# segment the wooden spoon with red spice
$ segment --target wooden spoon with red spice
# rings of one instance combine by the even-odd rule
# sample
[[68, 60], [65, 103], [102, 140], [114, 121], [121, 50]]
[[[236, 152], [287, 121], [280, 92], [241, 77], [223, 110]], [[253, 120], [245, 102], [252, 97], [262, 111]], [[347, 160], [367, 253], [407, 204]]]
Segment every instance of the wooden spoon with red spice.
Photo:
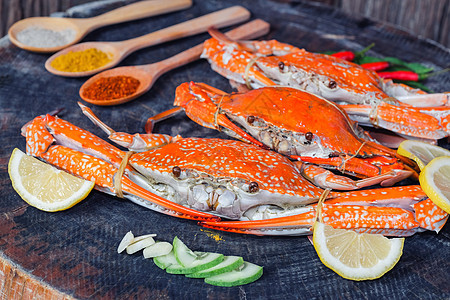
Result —
[[[163, 74], [171, 70], [199, 59], [203, 49], [203, 43], [160, 62], [145, 65], [120, 67], [105, 71], [94, 76], [85, 82], [80, 89], [79, 93], [81, 98], [85, 101], [93, 104], [106, 106], [121, 104], [133, 100], [151, 89], [156, 80]], [[229, 31], [226, 35], [233, 39], [251, 39], [259, 37], [268, 33], [270, 26], [267, 22], [257, 19]], [[123, 89], [117, 88], [122, 84]], [[139, 83], [136, 87], [136, 79]]]
[[[123, 41], [115, 42], [89, 42], [77, 44], [64, 49], [60, 51], [48, 58], [45, 64], [45, 68], [50, 72], [57, 75], [69, 77], [77, 77], [88, 76], [110, 68], [115, 66], [127, 56], [132, 53], [140, 49], [204, 32], [211, 26], [220, 28], [238, 23], [247, 20], [250, 16], [250, 12], [242, 6], [234, 6], [183, 22], [136, 38]], [[108, 54], [109, 61], [105, 64], [94, 69], [77, 72], [70, 72], [59, 70], [52, 65], [52, 62], [59, 57], [67, 54], [70, 52], [81, 52], [90, 49], [95, 49]]]

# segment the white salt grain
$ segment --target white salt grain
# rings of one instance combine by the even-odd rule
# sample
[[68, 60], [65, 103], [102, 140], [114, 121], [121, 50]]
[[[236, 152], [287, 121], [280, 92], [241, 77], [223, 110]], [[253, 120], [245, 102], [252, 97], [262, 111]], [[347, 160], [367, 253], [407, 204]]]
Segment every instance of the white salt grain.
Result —
[[17, 35], [17, 40], [22, 43], [26, 45], [39, 48], [43, 48], [60, 46], [65, 45], [71, 42], [75, 37], [76, 32], [72, 29], [67, 29], [59, 31], [50, 30], [40, 27], [32, 26], [20, 31]]

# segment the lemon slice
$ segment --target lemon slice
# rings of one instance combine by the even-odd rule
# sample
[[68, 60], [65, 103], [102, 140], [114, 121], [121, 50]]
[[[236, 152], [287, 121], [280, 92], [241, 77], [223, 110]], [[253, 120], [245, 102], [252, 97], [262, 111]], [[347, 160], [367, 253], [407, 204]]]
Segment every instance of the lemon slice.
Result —
[[437, 146], [424, 142], [409, 140], [405, 140], [398, 146], [397, 153], [403, 156], [405, 156], [415, 161], [418, 165], [421, 171], [431, 160], [437, 157], [444, 156], [450, 156], [450, 151], [444, 148]]
[[84, 180], [67, 173], [27, 155], [18, 149], [14, 149], [10, 158], [8, 168], [9, 175], [13, 186], [16, 191], [28, 204], [41, 210], [50, 212], [63, 210], [71, 207], [85, 198], [94, 187], [94, 182]]
[[359, 234], [353, 231], [345, 229], [335, 229], [329, 225], [326, 225], [320, 222], [316, 222], [314, 226], [313, 237], [313, 245], [321, 261], [328, 267], [344, 278], [358, 281], [362, 280], [377, 279], [393, 268], [399, 260], [401, 256], [404, 242], [404, 238], [399, 238], [389, 239], [379, 234]]
[[419, 178], [420, 183], [421, 187], [428, 197], [438, 206], [446, 212], [450, 214], [450, 184], [449, 186], [450, 178], [450, 156], [442, 156], [434, 159], [425, 166], [421, 172]]

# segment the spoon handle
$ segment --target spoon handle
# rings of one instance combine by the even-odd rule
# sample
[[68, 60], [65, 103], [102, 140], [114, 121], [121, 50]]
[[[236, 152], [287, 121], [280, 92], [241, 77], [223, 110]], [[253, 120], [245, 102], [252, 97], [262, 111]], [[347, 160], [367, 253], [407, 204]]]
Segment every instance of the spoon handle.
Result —
[[74, 19], [78, 21], [80, 27], [84, 27], [85, 32], [89, 32], [100, 27], [112, 24], [120, 23], [143, 18], [162, 14], [187, 8], [192, 5], [192, 0], [153, 0], [149, 1], [143, 1], [124, 6], [113, 10], [95, 17], [84, 19]]
[[213, 26], [219, 28], [231, 25], [247, 20], [250, 16], [250, 12], [242, 6], [234, 6], [229, 8], [218, 11], [181, 23], [156, 31], [140, 37], [120, 42], [116, 42], [116, 45], [120, 50], [123, 57], [137, 50], [150, 46], [185, 37], [194, 35], [208, 30], [208, 28]]
[[[179, 53], [171, 57], [156, 63], [138, 66], [136, 67], [147, 72], [152, 76], [154, 81], [161, 75], [171, 70], [199, 59], [203, 49], [203, 43]], [[259, 37], [268, 33], [271, 26], [266, 22], [260, 19], [255, 20], [247, 23], [227, 32], [226, 35], [233, 40], [252, 39]]]

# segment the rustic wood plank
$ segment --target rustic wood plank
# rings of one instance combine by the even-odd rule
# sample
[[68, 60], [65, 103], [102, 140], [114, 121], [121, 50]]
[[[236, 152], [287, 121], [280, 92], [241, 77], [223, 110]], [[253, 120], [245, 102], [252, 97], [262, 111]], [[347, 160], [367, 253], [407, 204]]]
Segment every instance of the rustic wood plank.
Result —
[[448, 2], [444, 5], [443, 14], [444, 17], [441, 25], [441, 29], [439, 35], [438, 41], [444, 45], [445, 45], [450, 48], [450, 29], [449, 31], [450, 25], [450, 1], [446, 1]]
[[[450, 44], [449, 34], [450, 35], [448, 16], [450, 12], [450, 0], [410, 0], [406, 1], [402, 0], [310, 0], [310, 2], [315, 2], [336, 7], [350, 14], [359, 14], [375, 20], [383, 21], [395, 24], [408, 30], [415, 34], [438, 41], [449, 48]], [[64, 11], [70, 7], [91, 1], [87, 0], [0, 0], [0, 36], [5, 35], [9, 27], [15, 22], [21, 19], [36, 16], [46, 16], [57, 11]], [[281, 2], [296, 2], [293, 0], [277, 0]]]
[[449, 0], [410, 0], [406, 1], [400, 0], [343, 0], [332, 4], [336, 7], [341, 9], [345, 12], [351, 14], [359, 14], [372, 19], [391, 23], [400, 26], [417, 35], [432, 39], [437, 41], [448, 47], [449, 24], [448, 20], [449, 10]]

